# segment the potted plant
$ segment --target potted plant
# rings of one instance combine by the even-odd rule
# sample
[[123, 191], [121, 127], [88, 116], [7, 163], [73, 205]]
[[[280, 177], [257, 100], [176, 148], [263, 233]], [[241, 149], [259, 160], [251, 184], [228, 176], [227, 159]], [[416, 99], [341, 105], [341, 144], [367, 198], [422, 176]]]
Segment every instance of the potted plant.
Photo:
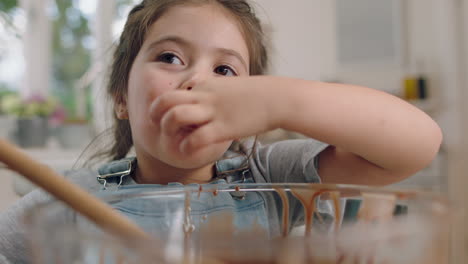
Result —
[[85, 147], [89, 142], [91, 138], [91, 129], [89, 123], [87, 119], [74, 116], [69, 116], [65, 115], [62, 121], [57, 124], [56, 129], [54, 134], [61, 147], [68, 149], [77, 149]]
[[16, 130], [14, 134], [14, 139], [20, 146], [25, 148], [34, 147], [45, 147], [49, 135], [49, 126], [48, 121], [50, 116], [58, 109], [59, 103], [55, 98], [50, 96], [46, 97], [41, 95], [36, 94], [23, 98], [18, 94], [9, 94], [11, 95], [4, 96], [1, 101], [1, 107], [3, 112], [12, 116], [16, 117]]

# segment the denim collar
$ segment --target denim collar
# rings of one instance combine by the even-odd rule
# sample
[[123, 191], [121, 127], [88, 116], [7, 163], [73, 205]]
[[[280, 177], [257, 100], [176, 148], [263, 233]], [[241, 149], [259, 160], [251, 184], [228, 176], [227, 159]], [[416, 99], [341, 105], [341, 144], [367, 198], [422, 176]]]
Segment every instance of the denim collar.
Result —
[[[219, 160], [215, 163], [216, 173], [215, 177], [213, 177], [212, 182], [216, 182], [223, 179], [228, 183], [242, 183], [251, 178], [251, 174], [249, 168], [248, 159], [246, 155], [230, 151], [225, 154], [223, 159]], [[101, 166], [98, 170], [98, 174], [97, 178], [98, 182], [102, 184], [104, 189], [105, 189], [111, 186], [119, 187], [121, 185], [127, 185], [136, 184], [132, 178], [133, 177], [126, 177], [133, 173], [137, 167], [137, 161], [136, 157], [131, 157], [118, 160], [112, 161]]]
[[137, 165], [137, 161], [136, 157], [130, 157], [119, 160], [109, 162], [98, 168], [98, 174], [97, 178], [98, 182], [102, 184], [104, 189], [110, 186], [116, 185], [117, 187], [130, 181], [130, 183], [134, 180], [130, 177], [126, 177], [132, 174], [135, 170]]
[[216, 167], [216, 175], [213, 180], [221, 179], [225, 179], [227, 183], [242, 183], [251, 178], [250, 169], [248, 161], [248, 157], [246, 155], [233, 152], [228, 152], [225, 156], [225, 158], [217, 161], [215, 165]]

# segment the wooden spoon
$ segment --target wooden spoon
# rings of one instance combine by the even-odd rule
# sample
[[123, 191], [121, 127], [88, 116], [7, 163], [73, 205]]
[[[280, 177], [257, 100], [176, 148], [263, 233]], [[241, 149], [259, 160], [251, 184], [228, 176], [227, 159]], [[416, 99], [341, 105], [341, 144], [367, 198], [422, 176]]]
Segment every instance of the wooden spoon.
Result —
[[11, 169], [22, 175], [26, 178], [68, 205], [75, 210], [88, 218], [98, 226], [106, 230], [125, 238], [136, 239], [150, 239], [150, 237], [140, 228], [128, 219], [117, 212], [108, 205], [97, 198], [91, 195], [77, 185], [70, 182], [63, 176], [59, 174], [47, 166], [39, 163], [27, 155], [18, 148], [4, 139], [0, 139], [0, 161], [4, 163]]

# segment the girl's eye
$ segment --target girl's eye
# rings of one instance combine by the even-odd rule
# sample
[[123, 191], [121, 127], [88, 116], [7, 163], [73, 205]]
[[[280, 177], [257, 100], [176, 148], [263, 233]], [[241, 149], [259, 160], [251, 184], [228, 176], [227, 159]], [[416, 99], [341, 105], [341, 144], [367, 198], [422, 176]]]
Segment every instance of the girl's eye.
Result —
[[182, 65], [183, 64], [181, 60], [175, 54], [169, 53], [163, 53], [157, 57], [157, 61], [165, 63], [170, 64]]
[[215, 68], [214, 72], [217, 74], [225, 76], [237, 76], [237, 74], [231, 67], [224, 65], [223, 65]]

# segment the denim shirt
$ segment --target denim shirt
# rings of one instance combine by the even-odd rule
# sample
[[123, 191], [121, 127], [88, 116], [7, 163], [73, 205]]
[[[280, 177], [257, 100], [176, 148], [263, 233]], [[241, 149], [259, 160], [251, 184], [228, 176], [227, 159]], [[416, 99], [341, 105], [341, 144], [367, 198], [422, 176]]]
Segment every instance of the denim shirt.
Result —
[[[195, 192], [187, 193], [183, 191], [184, 184], [174, 182], [167, 185], [151, 184], [136, 184], [130, 176], [134, 171], [137, 165], [137, 158], [128, 158], [112, 162], [105, 165], [98, 170], [99, 174], [97, 178], [104, 188], [98, 193], [102, 195], [113, 194], [121, 194], [127, 192], [138, 192], [164, 190], [175, 188], [180, 188], [180, 192], [168, 195], [158, 199], [148, 199], [147, 197], [126, 199], [111, 203], [113, 207], [142, 227], [146, 231], [160, 237], [169, 236], [169, 232], [174, 232], [174, 228], [183, 227], [184, 214], [186, 209], [185, 204], [186, 195], [190, 195], [190, 223], [196, 230], [211, 219], [217, 217], [229, 217], [235, 230], [247, 230], [253, 226], [263, 229], [265, 233], [269, 233], [270, 228], [264, 195], [259, 192], [219, 192], [215, 195], [211, 192]], [[203, 185], [191, 184], [195, 190], [204, 186], [215, 184], [220, 185], [254, 183], [247, 161], [246, 156], [233, 154], [227, 158], [216, 162], [216, 175], [211, 182]]]
[[[250, 157], [231, 152], [226, 153], [225, 158], [216, 162], [216, 175], [209, 184], [266, 183], [306, 182], [321, 183], [318, 174], [318, 154], [328, 145], [317, 141], [309, 139], [307, 140], [293, 140], [278, 142], [270, 145], [260, 146], [254, 151]], [[236, 230], [246, 230], [250, 227], [263, 228], [269, 236], [275, 237], [281, 234], [281, 223], [283, 206], [281, 198], [274, 192], [248, 192], [241, 194], [234, 192], [220, 192], [216, 197], [211, 193], [202, 193], [197, 197], [192, 197], [190, 216], [195, 227], [202, 224], [204, 219], [220, 214], [229, 215]], [[178, 197], [174, 195], [156, 202], [140, 199], [119, 202], [111, 205], [151, 233], [159, 233], [169, 230], [174, 223], [168, 219], [176, 217], [175, 212], [180, 213], [180, 210], [169, 210], [179, 204], [183, 204], [184, 195], [180, 193]], [[136, 169], [137, 161], [134, 157], [107, 164], [100, 168], [98, 179], [105, 186], [109, 186], [100, 192], [124, 192], [128, 190], [139, 190], [158, 189], [162, 190], [172, 187], [183, 187], [182, 183], [170, 183], [166, 185], [140, 185], [135, 183], [129, 175]], [[289, 230], [304, 223], [304, 208], [300, 202], [289, 194]], [[317, 210], [326, 222], [332, 221], [331, 204], [325, 201], [317, 201]]]

